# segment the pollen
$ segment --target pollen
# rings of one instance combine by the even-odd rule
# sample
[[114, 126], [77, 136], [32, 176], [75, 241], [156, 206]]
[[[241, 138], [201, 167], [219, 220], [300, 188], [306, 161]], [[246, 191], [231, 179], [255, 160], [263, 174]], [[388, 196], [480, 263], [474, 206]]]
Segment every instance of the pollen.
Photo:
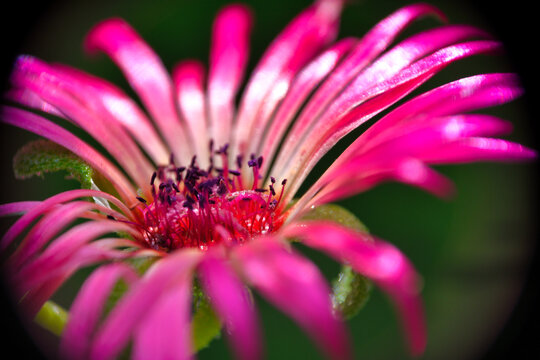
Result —
[[[255, 236], [275, 231], [280, 225], [278, 207], [282, 197], [286, 182], [282, 181], [280, 191], [276, 192], [275, 185], [276, 180], [272, 177], [267, 188], [258, 188], [261, 181], [260, 171], [264, 157], [251, 155], [246, 164], [251, 174], [250, 186], [246, 187], [248, 176], [242, 176], [243, 156], [238, 156], [235, 162], [236, 169], [230, 169], [228, 163], [227, 144], [214, 152], [212, 141], [210, 147], [211, 151], [210, 164], [207, 169], [199, 168], [195, 155], [188, 166], [177, 166], [172, 155], [168, 165], [159, 167], [153, 174], [150, 181], [152, 187], [153, 201], [148, 203], [144, 198], [136, 197], [142, 210], [143, 218], [142, 230], [148, 246], [156, 250], [171, 251], [179, 248], [194, 247], [205, 250], [214, 245], [221, 244], [228, 246], [241, 245]], [[220, 156], [222, 168], [214, 167], [214, 156]]]

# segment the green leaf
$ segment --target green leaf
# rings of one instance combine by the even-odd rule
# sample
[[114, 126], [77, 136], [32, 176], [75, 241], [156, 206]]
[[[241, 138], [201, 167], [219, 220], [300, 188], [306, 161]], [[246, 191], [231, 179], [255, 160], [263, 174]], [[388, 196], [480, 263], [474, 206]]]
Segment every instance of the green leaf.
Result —
[[[372, 286], [371, 282], [363, 276], [357, 273], [349, 266], [343, 265], [339, 274], [333, 282], [333, 286], [332, 301], [334, 310], [342, 315], [343, 318], [348, 319], [356, 315], [359, 311], [366, 303], [369, 297]], [[327, 204], [318, 207], [312, 210], [303, 217], [303, 220], [329, 220], [354, 230], [361, 232], [367, 233], [368, 229], [356, 216], [346, 209], [336, 204]]]
[[61, 171], [67, 171], [72, 177], [80, 182], [82, 188], [90, 189], [92, 186], [92, 177], [94, 173], [91, 167], [70, 151], [59, 145], [48, 140], [40, 139], [29, 143], [20, 148], [15, 155], [13, 161], [13, 167], [16, 178], [20, 179], [24, 179], [36, 176], [42, 176], [46, 173]]
[[191, 326], [192, 330], [193, 344], [195, 352], [207, 347], [212, 340], [219, 337], [221, 333], [222, 323], [215, 313], [210, 304], [208, 298], [200, 288], [199, 282], [195, 282], [194, 286], [193, 297], [194, 312]]
[[339, 312], [344, 319], [349, 319], [356, 315], [364, 306], [368, 301], [372, 285], [368, 279], [361, 275], [353, 271], [351, 267], [344, 265], [337, 277], [333, 282], [332, 287], [332, 302], [334, 310]]
[[317, 207], [313, 209], [305, 215], [303, 216], [302, 220], [329, 220], [349, 228], [355, 230], [366, 233], [369, 232], [366, 226], [352, 213], [346, 209], [338, 205], [334, 204], [326, 204]]

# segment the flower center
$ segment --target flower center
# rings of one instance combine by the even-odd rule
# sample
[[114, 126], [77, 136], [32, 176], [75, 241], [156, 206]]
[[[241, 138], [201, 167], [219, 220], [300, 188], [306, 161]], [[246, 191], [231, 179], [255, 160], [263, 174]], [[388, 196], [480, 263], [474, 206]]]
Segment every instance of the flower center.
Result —
[[[247, 163], [253, 174], [253, 180], [249, 189], [244, 186], [245, 179], [242, 175], [242, 155], [236, 159], [237, 170], [229, 169], [227, 151], [227, 145], [214, 152], [211, 145], [210, 166], [205, 170], [198, 168], [195, 156], [188, 167], [177, 167], [172, 157], [169, 165], [160, 167], [152, 176], [151, 183], [154, 201], [149, 204], [142, 198], [138, 198], [143, 207], [144, 236], [147, 243], [151, 248], [167, 251], [187, 247], [196, 247], [204, 251], [215, 244], [236, 245], [249, 241], [253, 236], [272, 232], [281, 226], [277, 209], [282, 196], [286, 181], [281, 182], [281, 190], [279, 194], [274, 190], [275, 179], [271, 177], [271, 184], [265, 189], [256, 187], [261, 179], [259, 172], [264, 158], [252, 155]], [[214, 166], [214, 154], [221, 156], [223, 167], [219, 168]], [[156, 179], [159, 183], [156, 190]]]

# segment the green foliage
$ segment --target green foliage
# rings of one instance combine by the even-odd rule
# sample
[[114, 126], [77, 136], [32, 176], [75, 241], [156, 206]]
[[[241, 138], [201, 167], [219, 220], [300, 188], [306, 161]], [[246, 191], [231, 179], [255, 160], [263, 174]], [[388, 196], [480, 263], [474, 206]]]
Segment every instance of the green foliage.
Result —
[[222, 324], [209, 303], [207, 296], [201, 290], [197, 281], [194, 285], [193, 298], [194, 314], [193, 314], [191, 327], [192, 329], [193, 344], [195, 352], [197, 352], [207, 347], [212, 340], [219, 337], [221, 333]]
[[41, 139], [29, 143], [18, 150], [13, 159], [13, 167], [16, 178], [21, 179], [25, 179], [34, 176], [43, 176], [44, 173], [63, 171], [67, 171], [69, 175], [81, 183], [81, 188], [90, 189], [92, 184], [93, 169], [87, 164], [67, 149], [48, 140]]
[[[343, 318], [349, 319], [358, 313], [368, 300], [372, 286], [370, 281], [363, 276], [353, 271], [350, 266], [343, 265], [339, 274], [333, 282], [332, 302], [335, 311], [341, 314]], [[317, 207], [303, 217], [303, 220], [329, 220], [354, 230], [362, 232], [369, 232], [365, 226], [356, 216], [346, 209], [336, 204], [328, 204]]]

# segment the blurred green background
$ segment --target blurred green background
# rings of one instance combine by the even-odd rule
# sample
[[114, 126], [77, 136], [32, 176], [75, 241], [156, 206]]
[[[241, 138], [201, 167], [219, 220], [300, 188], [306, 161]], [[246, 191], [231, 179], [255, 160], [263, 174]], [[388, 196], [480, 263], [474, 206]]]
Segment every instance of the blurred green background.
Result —
[[[396, 244], [413, 262], [423, 276], [425, 301], [429, 332], [429, 345], [423, 359], [479, 359], [490, 354], [505, 341], [512, 343], [520, 333], [515, 319], [498, 338], [512, 313], [527, 277], [535, 247], [535, 221], [536, 179], [532, 164], [475, 164], [437, 168], [455, 182], [458, 193], [448, 202], [401, 184], [386, 184], [342, 202], [343, 206], [355, 213], [376, 236]], [[18, 52], [31, 54], [51, 62], [61, 62], [80, 68], [118, 84], [133, 94], [120, 72], [106, 56], [88, 57], [82, 51], [82, 39], [91, 26], [107, 17], [120, 16], [132, 24], [162, 58], [168, 70], [180, 59], [195, 58], [207, 62], [211, 25], [215, 14], [227, 1], [59, 1], [41, 6], [39, 16], [34, 16], [25, 31], [16, 33]], [[376, 288], [365, 308], [348, 323], [357, 359], [397, 359], [408, 358], [394, 311], [385, 295]], [[45, 180], [14, 181], [11, 168], [11, 159], [18, 148], [35, 137], [24, 132], [2, 126], [2, 189], [0, 203], [21, 200], [38, 200], [78, 185], [73, 181], [64, 179], [64, 174], [47, 175]], [[257, 302], [261, 315], [268, 359], [318, 359], [320, 355], [309, 339], [292, 321], [258, 297]], [[286, 24], [311, 2], [290, 0], [256, 1], [244, 1], [252, 7], [255, 17], [251, 46], [250, 69], [254, 66], [269, 43]], [[409, 1], [350, 1], [343, 14], [340, 36], [361, 36], [384, 17]], [[418, 93], [458, 78], [480, 73], [511, 71], [516, 62], [511, 53], [509, 57], [476, 57], [453, 64], [420, 88]], [[533, 147], [534, 135], [525, 98], [512, 103], [482, 112], [496, 115], [514, 122], [515, 130], [510, 139]], [[505, 39], [500, 27], [494, 27], [487, 14], [467, 2], [430, 1], [445, 12], [452, 23], [471, 23], [492, 31]], [[223, 336], [198, 355], [202, 359], [226, 359], [231, 356]], [[330, 280], [337, 274], [339, 267], [323, 255], [303, 249], [322, 269]], [[412, 25], [400, 38], [439, 24], [433, 19], [424, 19]], [[364, 127], [347, 137], [324, 159], [326, 166]], [[74, 290], [64, 287], [57, 300], [65, 305]], [[314, 170], [314, 177], [324, 169], [324, 165]]]

